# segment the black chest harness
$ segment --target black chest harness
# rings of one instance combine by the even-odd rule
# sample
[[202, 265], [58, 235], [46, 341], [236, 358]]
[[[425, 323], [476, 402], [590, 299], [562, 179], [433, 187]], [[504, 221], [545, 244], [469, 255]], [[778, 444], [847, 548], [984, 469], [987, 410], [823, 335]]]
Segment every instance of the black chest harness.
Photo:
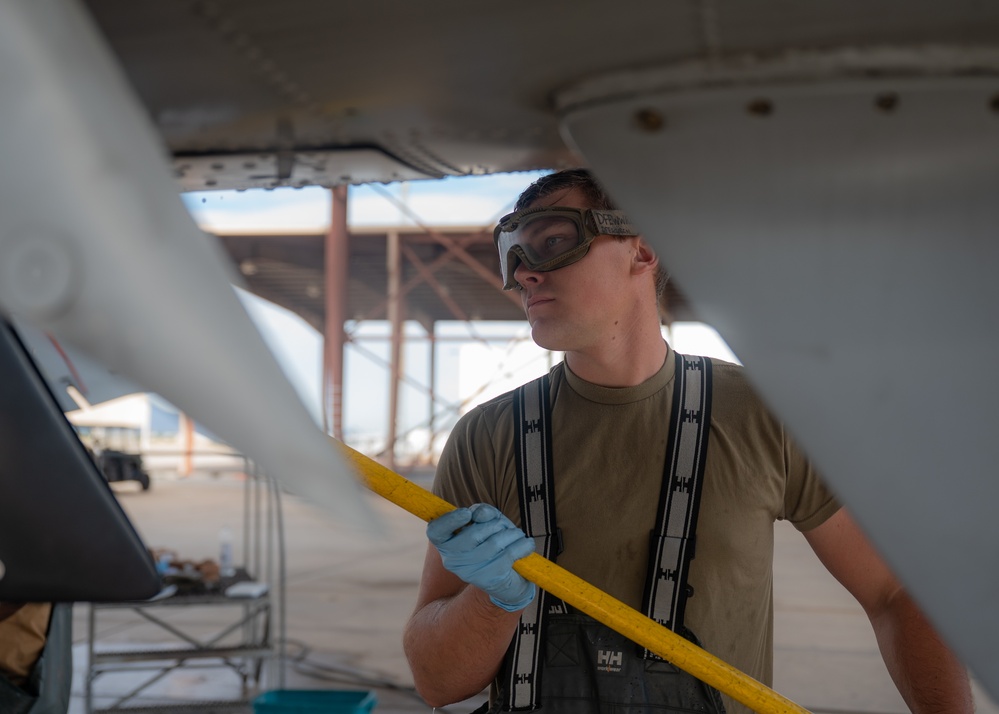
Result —
[[[542, 591], [522, 613], [520, 624], [501, 669], [500, 694], [490, 711], [540, 710], [548, 714], [634, 714], [678, 712], [725, 712], [718, 692], [593, 619], [568, 607], [562, 600]], [[676, 354], [674, 389], [666, 460], [655, 530], [651, 534], [649, 565], [642, 610], [648, 617], [697, 643], [696, 637], [683, 626], [685, 602], [692, 593], [686, 581], [690, 562], [694, 554], [694, 537], [710, 428], [711, 366], [709, 359]], [[560, 532], [556, 524], [552, 460], [550, 381], [548, 374], [521, 387], [514, 395], [514, 416], [517, 421], [516, 459], [522, 524], [525, 532], [536, 540], [538, 552], [554, 562], [562, 548]]]

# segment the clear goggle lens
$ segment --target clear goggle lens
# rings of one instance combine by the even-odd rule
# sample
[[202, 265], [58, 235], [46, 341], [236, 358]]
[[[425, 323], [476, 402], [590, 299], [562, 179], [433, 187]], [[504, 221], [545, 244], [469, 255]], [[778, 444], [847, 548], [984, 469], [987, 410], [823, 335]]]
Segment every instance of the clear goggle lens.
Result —
[[566, 266], [582, 258], [597, 235], [606, 233], [614, 235], [638, 235], [620, 212], [555, 207], [544, 209], [534, 209], [508, 215], [501, 220], [493, 235], [499, 252], [504, 289], [512, 289], [518, 286], [512, 275], [521, 261], [531, 270], [545, 272]]

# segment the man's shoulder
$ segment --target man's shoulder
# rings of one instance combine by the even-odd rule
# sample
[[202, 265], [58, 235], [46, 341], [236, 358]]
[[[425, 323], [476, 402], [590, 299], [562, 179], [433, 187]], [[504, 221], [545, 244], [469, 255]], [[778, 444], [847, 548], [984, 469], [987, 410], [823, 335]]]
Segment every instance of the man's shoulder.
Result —
[[[480, 423], [494, 424], [501, 420], [510, 418], [515, 395], [522, 387], [532, 383], [543, 376], [542, 375], [515, 388], [480, 403], [471, 409], [459, 418], [456, 428], [468, 428]], [[548, 375], [554, 384], [562, 379], [562, 365], [558, 364], [549, 371]]]
[[[722, 390], [735, 390], [752, 389], [747, 377], [743, 366], [714, 357], [703, 357], [710, 362], [712, 377], [712, 387], [715, 392]], [[681, 353], [681, 356], [689, 358], [698, 358], [700, 355]]]
[[713, 385], [725, 388], [751, 388], [747, 379], [744, 367], [738, 364], [732, 363], [718, 358], [710, 357]]
[[759, 395], [746, 374], [746, 369], [741, 365], [713, 357], [711, 361], [712, 403], [715, 407], [719, 407], [730, 413], [734, 411], [743, 413], [747, 410], [769, 412]]
[[480, 428], [490, 430], [503, 418], [512, 411], [512, 392], [508, 392], [476, 405], [459, 417], [452, 429], [452, 435], [476, 431]]
[[510, 407], [517, 392], [524, 387], [533, 384], [546, 376], [549, 378], [551, 384], [557, 384], [564, 379], [563, 366], [560, 362], [554, 366], [546, 373], [525, 382], [517, 387], [486, 401], [481, 403], [477, 408], [489, 411], [500, 410]]

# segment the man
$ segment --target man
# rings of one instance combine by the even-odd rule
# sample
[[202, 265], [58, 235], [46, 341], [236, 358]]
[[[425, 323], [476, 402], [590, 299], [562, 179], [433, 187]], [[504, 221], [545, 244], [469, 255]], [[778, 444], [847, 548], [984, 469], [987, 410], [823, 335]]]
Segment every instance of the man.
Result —
[[[547, 598], [541, 606], [533, 585], [513, 571], [511, 563], [535, 550], [535, 541], [519, 529], [524, 526], [560, 565], [635, 608], [668, 613], [658, 618], [739, 669], [768, 684], [772, 679], [772, 573], [773, 521], [787, 518], [801, 531], [826, 567], [859, 601], [872, 621], [886, 664], [904, 699], [913, 712], [971, 712], [972, 704], [967, 675], [746, 382], [739, 367], [715, 360], [704, 363], [679, 360], [662, 338], [657, 304], [665, 279], [656, 255], [585, 170], [547, 175], [528, 188], [495, 233], [506, 288], [519, 289], [536, 344], [565, 353], [564, 363], [553, 368], [545, 394], [550, 404], [548, 435], [552, 476], [543, 489], [530, 487], [531, 458], [523, 455], [534, 426], [520, 427], [514, 413], [530, 396], [530, 390], [511, 392], [480, 406], [459, 420], [440, 459], [434, 491], [462, 508], [428, 524], [429, 546], [417, 606], [406, 628], [404, 643], [418, 691], [430, 705], [442, 706], [474, 695], [490, 684], [491, 711], [539, 708], [543, 712], [601, 712], [600, 702], [636, 707], [646, 703], [673, 706], [658, 711], [722, 711], [716, 693], [682, 678], [670, 667], [613, 638], [603, 627]], [[703, 473], [676, 474], [672, 427], [687, 427], [706, 422]], [[689, 504], [681, 550], [688, 553], [696, 539], [696, 557], [663, 566], [663, 538], [650, 538], [679, 508], [673, 504]], [[688, 393], [685, 377], [712, 383], [712, 396], [685, 413], [672, 406], [674, 392]], [[530, 509], [539, 497], [556, 525], [545, 534]], [[666, 609], [658, 607], [660, 593], [650, 583], [673, 583]], [[748, 710], [726, 697], [723, 704], [729, 714]], [[542, 645], [526, 656], [537, 628]]]
[[[0, 602], [0, 710], [7, 714], [27, 714], [38, 700], [41, 681], [37, 665], [41, 658], [45, 646], [53, 608], [51, 603]], [[67, 687], [66, 695], [67, 701], [69, 692]]]

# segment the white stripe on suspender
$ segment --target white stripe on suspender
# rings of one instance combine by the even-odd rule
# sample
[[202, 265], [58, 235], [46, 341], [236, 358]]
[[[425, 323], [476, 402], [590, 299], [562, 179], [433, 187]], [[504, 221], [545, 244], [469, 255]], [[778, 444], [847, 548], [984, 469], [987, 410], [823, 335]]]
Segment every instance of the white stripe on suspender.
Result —
[[[554, 529], [554, 497], [552, 492], [551, 467], [552, 460], [549, 395], [550, 380], [548, 374], [520, 387], [514, 400], [517, 429], [518, 490], [524, 531], [536, 540], [536, 551], [552, 561], [557, 538]], [[544, 591], [539, 589], [538, 596], [522, 613], [518, 633], [514, 639], [509, 680], [506, 684], [508, 706], [517, 709], [534, 708], [538, 697], [538, 679], [541, 636], [548, 597]]]
[[[660, 510], [656, 526], [656, 567], [647, 575], [645, 615], [676, 630], [673, 624], [680, 624], [686, 599], [686, 583], [704, 465], [710, 421], [711, 363], [707, 358], [676, 354], [676, 362], [667, 457]], [[550, 382], [548, 374], [517, 389], [514, 402], [517, 425], [517, 452], [518, 482], [524, 531], [536, 540], [538, 552], [552, 560], [557, 541], [554, 501], [549, 393]], [[516, 710], [537, 709], [540, 695], [540, 662], [544, 619], [550, 597], [542, 590], [537, 597], [522, 613], [519, 631], [512, 645], [512, 664], [506, 684], [507, 707]], [[647, 651], [645, 657], [657, 657]]]
[[[707, 358], [677, 355], [677, 361], [667, 458], [669, 478], [664, 484], [656, 535], [654, 546], [657, 551], [652, 560], [657, 566], [647, 579], [645, 601], [645, 615], [676, 632], [682, 624], [687, 595], [687, 578], [690, 560], [693, 556], [694, 539], [710, 422], [711, 363]], [[653, 653], [646, 651], [645, 658], [658, 658]]]

